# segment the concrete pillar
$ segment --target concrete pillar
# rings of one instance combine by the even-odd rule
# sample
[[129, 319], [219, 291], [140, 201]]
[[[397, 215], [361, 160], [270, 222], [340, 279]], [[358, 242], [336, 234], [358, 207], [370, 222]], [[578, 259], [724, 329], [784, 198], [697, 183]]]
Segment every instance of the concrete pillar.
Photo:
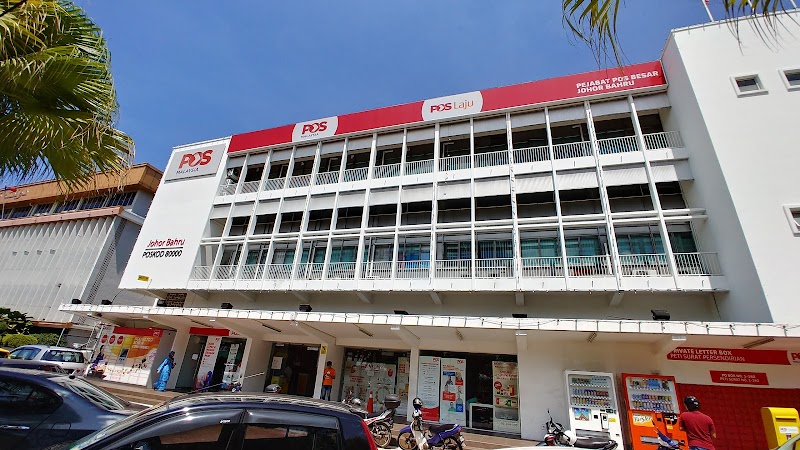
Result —
[[[174, 357], [176, 365], [172, 370], [170, 378], [167, 384], [167, 389], [170, 390], [174, 389], [181, 369], [181, 365], [184, 359], [185, 354], [190, 338], [189, 327], [179, 327], [176, 331], [171, 347], [164, 355], [159, 355], [160, 351], [157, 353], [154, 365], [160, 364], [167, 355], [170, 350], [175, 351]], [[151, 380], [158, 376], [153, 369], [151, 373]], [[152, 382], [148, 385], [152, 388]]]
[[418, 377], [420, 353], [419, 347], [412, 347], [410, 352], [409, 365], [409, 384], [407, 408], [407, 419], [410, 423], [412, 420], [413, 409], [412, 402], [415, 397], [417, 397]]
[[331, 361], [333, 369], [336, 371], [336, 378], [333, 382], [333, 386], [331, 394], [331, 401], [340, 401], [339, 395], [344, 368], [344, 357], [345, 351], [344, 347], [337, 345], [324, 343], [320, 345], [319, 357], [317, 367], [317, 373], [314, 392], [314, 398], [320, 398], [324, 371], [327, 361]]
[[272, 342], [263, 340], [257, 337], [247, 338], [247, 340], [241, 366], [241, 373], [243, 377], [242, 384], [242, 391], [247, 392], [263, 392], [269, 371], [271, 358]]

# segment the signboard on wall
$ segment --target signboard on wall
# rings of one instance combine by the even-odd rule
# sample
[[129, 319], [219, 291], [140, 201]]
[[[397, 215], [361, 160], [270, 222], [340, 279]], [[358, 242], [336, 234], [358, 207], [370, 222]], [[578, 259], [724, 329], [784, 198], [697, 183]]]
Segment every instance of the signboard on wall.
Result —
[[175, 307], [180, 308], [184, 306], [187, 297], [187, 293], [167, 293], [164, 299], [164, 306], [169, 307]]
[[144, 328], [110, 327], [103, 329], [87, 373], [102, 374], [103, 380], [146, 386], [154, 362], [154, 358], [164, 330], [153, 328]]
[[719, 371], [714, 371], [710, 371], [711, 378], [713, 383], [728, 384], [759, 385], [765, 386], [769, 384], [766, 373], [752, 372]]
[[723, 363], [757, 364], [776, 365], [788, 365], [800, 363], [800, 358], [795, 362], [793, 353], [782, 350], [766, 350], [715, 348], [683, 347], [678, 347], [666, 356], [669, 360]]
[[440, 415], [439, 421], [446, 423], [466, 423], [465, 396], [466, 360], [454, 358], [441, 358], [441, 392]]
[[398, 357], [398, 369], [396, 387], [396, 393], [400, 398], [400, 405], [398, 409], [401, 413], [406, 412], [409, 399], [409, 357]]
[[418, 385], [417, 396], [423, 401], [422, 416], [423, 420], [439, 422], [439, 402], [440, 392], [439, 388], [441, 376], [440, 364], [442, 358], [430, 356], [419, 356], [419, 366]]
[[201, 389], [206, 388], [210, 385], [213, 373], [222, 340], [222, 336], [209, 336], [205, 345], [200, 363], [198, 367], [198, 371], [195, 383], [195, 389]]
[[215, 144], [209, 146], [174, 152], [169, 165], [164, 172], [164, 180], [169, 181], [217, 174], [216, 173], [225, 153], [225, 144]]
[[492, 361], [493, 375], [493, 399], [494, 407], [493, 430], [498, 431], [520, 433], [519, 412], [518, 369], [516, 362], [512, 362]]

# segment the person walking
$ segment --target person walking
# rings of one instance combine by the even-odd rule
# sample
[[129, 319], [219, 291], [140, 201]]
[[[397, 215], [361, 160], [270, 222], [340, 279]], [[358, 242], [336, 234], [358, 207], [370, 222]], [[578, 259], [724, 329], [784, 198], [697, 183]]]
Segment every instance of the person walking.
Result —
[[707, 415], [701, 412], [699, 400], [693, 396], [686, 396], [684, 401], [687, 411], [680, 414], [680, 429], [687, 432], [689, 450], [716, 450], [711, 440], [716, 438], [716, 432], [713, 420]]
[[330, 400], [330, 396], [334, 379], [336, 378], [336, 371], [332, 367], [332, 362], [327, 360], [326, 365], [323, 373], [323, 377], [321, 395], [320, 399], [326, 400]]
[[167, 383], [170, 376], [171, 372], [175, 365], [174, 356], [175, 352], [171, 350], [167, 357], [158, 368], [156, 372], [160, 375], [157, 380], [153, 385], [154, 389], [162, 392], [166, 390]]

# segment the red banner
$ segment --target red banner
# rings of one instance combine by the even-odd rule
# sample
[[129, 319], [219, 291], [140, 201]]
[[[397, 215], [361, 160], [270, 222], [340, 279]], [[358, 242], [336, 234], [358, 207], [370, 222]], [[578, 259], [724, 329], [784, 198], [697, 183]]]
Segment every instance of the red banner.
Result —
[[766, 386], [768, 383], [767, 373], [749, 372], [717, 371], [710, 371], [712, 382], [716, 383], [729, 384], [760, 385]]
[[671, 360], [712, 362], [719, 363], [764, 364], [775, 365], [790, 365], [789, 354], [786, 350], [762, 350], [740, 349], [710, 348], [684, 347], [678, 347], [667, 355], [667, 358]]

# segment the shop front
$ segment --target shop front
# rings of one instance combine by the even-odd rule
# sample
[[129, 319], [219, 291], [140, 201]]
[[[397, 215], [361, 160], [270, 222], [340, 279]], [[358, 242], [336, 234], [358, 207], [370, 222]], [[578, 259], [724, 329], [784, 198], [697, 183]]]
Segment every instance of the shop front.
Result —
[[92, 354], [89, 365], [86, 370], [86, 377], [107, 381], [146, 386], [158, 365], [167, 355], [171, 347], [175, 332], [158, 328], [137, 328], [106, 325], [99, 330], [98, 339]]
[[246, 345], [246, 338], [226, 329], [214, 328], [193, 327], [189, 330], [190, 336], [179, 370], [175, 390], [181, 392], [206, 391], [218, 391], [231, 390], [234, 383], [239, 381], [241, 377], [241, 367]]
[[406, 410], [408, 402], [408, 392], [410, 369], [410, 352], [347, 348], [344, 353], [343, 372], [341, 378], [340, 401], [349, 398], [358, 398], [368, 410], [375, 412], [384, 410], [384, 399], [387, 394], [396, 394], [402, 399], [398, 411], [402, 412]]
[[310, 397], [314, 396], [318, 361], [318, 356], [321, 349], [321, 345], [292, 344], [288, 343], [274, 343], [269, 369], [269, 376], [266, 384], [276, 384], [281, 386], [281, 392], [286, 394]]

